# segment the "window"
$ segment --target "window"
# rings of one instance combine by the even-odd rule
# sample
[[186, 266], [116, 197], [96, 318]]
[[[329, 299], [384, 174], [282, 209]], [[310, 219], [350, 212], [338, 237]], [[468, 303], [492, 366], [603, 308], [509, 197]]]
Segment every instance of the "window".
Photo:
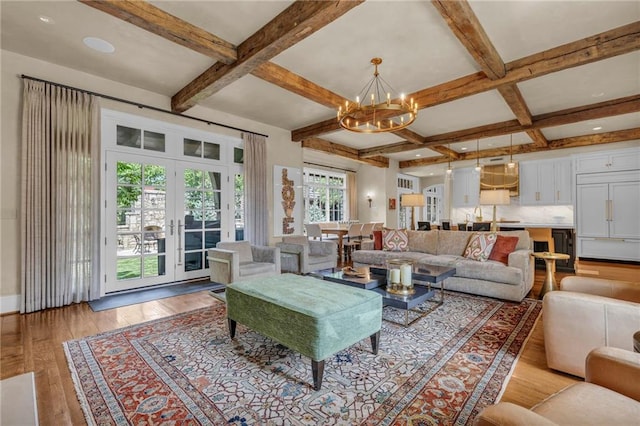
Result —
[[440, 222], [441, 217], [442, 203], [442, 199], [443, 185], [438, 185], [430, 186], [424, 189], [423, 193], [425, 197], [425, 206], [423, 210], [423, 220], [428, 221], [432, 223], [436, 223]]
[[341, 221], [345, 219], [346, 213], [346, 201], [347, 197], [346, 188], [346, 174], [305, 168], [304, 171], [304, 187], [303, 191], [304, 197], [305, 221], [309, 223], [333, 221]]

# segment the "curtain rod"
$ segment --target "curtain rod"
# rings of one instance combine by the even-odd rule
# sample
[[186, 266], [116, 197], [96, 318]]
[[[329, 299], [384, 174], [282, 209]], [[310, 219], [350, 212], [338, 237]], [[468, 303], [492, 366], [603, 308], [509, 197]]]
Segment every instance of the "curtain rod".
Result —
[[331, 169], [339, 170], [340, 171], [356, 173], [356, 171], [354, 170], [340, 168], [332, 166], [328, 166], [321, 164], [314, 163], [308, 162], [303, 162], [303, 164], [311, 165], [316, 166], [323, 167]]
[[41, 82], [64, 88], [78, 91], [87, 94], [97, 96], [102, 98], [136, 106], [142, 109], [144, 108], [193, 120], [205, 123], [209, 125], [214, 125], [234, 130], [253, 134], [267, 138], [270, 136], [263, 134], [235, 127], [195, 117], [148, 105], [100, 93], [79, 88], [58, 83], [33, 77], [22, 74], [20, 77], [23, 79], [28, 79], [34, 81]]

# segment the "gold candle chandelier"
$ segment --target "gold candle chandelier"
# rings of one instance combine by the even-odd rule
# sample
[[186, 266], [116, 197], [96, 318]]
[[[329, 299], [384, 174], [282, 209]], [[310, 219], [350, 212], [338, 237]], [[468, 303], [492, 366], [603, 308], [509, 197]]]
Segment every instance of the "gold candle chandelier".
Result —
[[378, 133], [396, 131], [408, 126], [417, 118], [418, 104], [411, 98], [408, 102], [402, 94], [399, 99], [391, 99], [391, 87], [379, 75], [378, 67], [382, 62], [382, 58], [372, 58], [371, 63], [375, 66], [373, 77], [365, 86], [356, 98], [355, 102], [346, 101], [344, 106], [340, 106], [337, 112], [337, 119], [341, 127], [347, 130], [360, 133]]

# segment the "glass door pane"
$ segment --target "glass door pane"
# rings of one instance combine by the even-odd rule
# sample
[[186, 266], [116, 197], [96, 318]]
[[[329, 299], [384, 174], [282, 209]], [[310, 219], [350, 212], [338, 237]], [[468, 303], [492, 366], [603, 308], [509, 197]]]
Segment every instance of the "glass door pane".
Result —
[[106, 214], [108, 219], [106, 233], [106, 269], [107, 281], [106, 292], [125, 290], [173, 281], [173, 268], [168, 268], [166, 232], [168, 198], [170, 162], [137, 156], [107, 153], [107, 203]]
[[182, 202], [179, 206], [180, 210], [177, 214], [184, 219], [178, 219], [178, 235], [179, 239], [177, 269], [178, 279], [184, 279], [208, 276], [208, 269], [207, 250], [214, 247], [222, 239], [223, 227], [227, 226], [223, 218], [227, 211], [223, 192], [223, 182], [226, 182], [226, 174], [222, 168], [215, 168], [210, 166], [194, 167], [193, 164], [180, 163], [178, 167], [179, 193], [182, 197]]

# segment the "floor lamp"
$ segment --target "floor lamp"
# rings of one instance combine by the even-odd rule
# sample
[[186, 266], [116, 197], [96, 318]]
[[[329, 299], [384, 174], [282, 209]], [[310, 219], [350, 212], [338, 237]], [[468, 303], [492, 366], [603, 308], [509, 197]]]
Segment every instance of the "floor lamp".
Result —
[[493, 205], [493, 217], [491, 225], [491, 231], [497, 231], [496, 206], [499, 205], [509, 205], [510, 201], [509, 190], [503, 189], [497, 189], [495, 190], [481, 190], [479, 204], [482, 205]]
[[425, 204], [425, 200], [423, 195], [419, 193], [413, 193], [409, 194], [401, 194], [401, 207], [411, 207], [411, 222], [410, 229], [415, 230], [414, 212], [416, 207], [423, 207]]

